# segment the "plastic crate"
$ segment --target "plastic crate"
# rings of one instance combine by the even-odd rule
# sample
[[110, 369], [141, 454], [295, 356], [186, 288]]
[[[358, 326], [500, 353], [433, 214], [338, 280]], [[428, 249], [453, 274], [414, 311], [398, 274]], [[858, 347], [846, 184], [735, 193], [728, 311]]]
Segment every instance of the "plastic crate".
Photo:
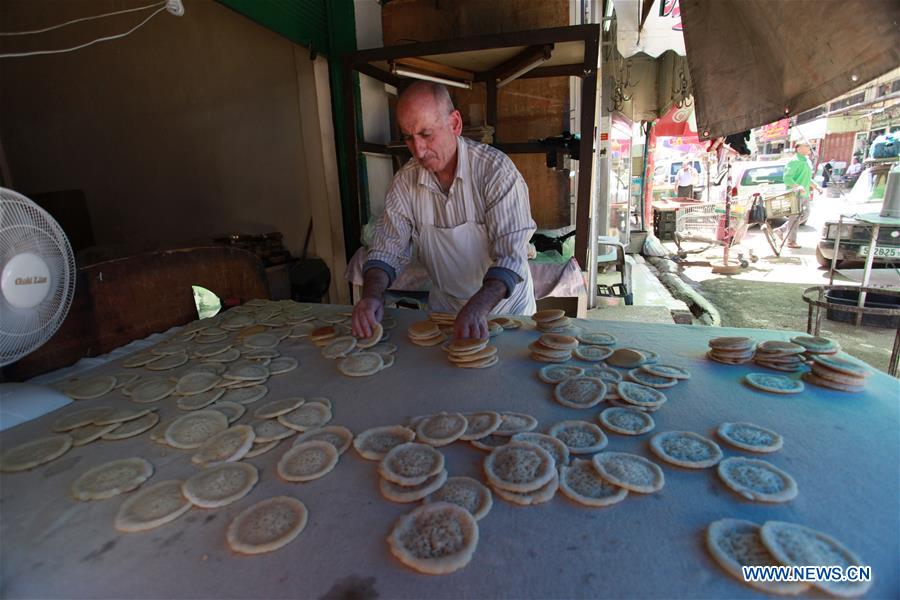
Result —
[[763, 199], [765, 206], [767, 219], [780, 218], [785, 218], [792, 214], [797, 214], [800, 212], [799, 199], [796, 192], [790, 191], [779, 195], [764, 197]]

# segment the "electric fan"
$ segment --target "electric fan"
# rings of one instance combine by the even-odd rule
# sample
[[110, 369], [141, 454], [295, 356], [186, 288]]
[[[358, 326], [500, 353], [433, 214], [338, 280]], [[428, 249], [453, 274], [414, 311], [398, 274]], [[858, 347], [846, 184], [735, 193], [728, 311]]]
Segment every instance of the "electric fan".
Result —
[[[74, 294], [76, 273], [73, 252], [61, 227], [48, 213], [26, 197], [11, 190], [0, 187], [0, 314], [0, 367], [13, 363], [40, 347], [52, 337], [66, 317]], [[51, 388], [28, 384], [0, 383], [0, 431], [68, 403], [70, 399]]]

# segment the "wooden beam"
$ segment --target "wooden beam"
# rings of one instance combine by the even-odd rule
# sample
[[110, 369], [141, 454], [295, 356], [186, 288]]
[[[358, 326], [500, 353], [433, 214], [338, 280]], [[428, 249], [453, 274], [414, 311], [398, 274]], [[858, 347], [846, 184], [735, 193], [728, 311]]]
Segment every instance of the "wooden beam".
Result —
[[538, 142], [524, 142], [520, 143], [495, 143], [492, 145], [506, 154], [543, 154], [550, 150], [551, 148]]
[[520, 76], [521, 79], [568, 76], [585, 77], [585, 66], [581, 63], [568, 65], [557, 65], [545, 67], [538, 67]]
[[[556, 65], [544, 67], [538, 67], [521, 75], [518, 79], [527, 79], [557, 77], [565, 77], [572, 76], [581, 78], [585, 76], [585, 67], [583, 63], [577, 63], [565, 65]], [[492, 72], [485, 72], [481, 73], [476, 73], [475, 82], [485, 83], [494, 78]]]
[[[530, 71], [551, 58], [554, 46], [552, 43], [538, 46], [531, 46], [512, 58], [499, 65], [493, 69], [493, 75], [498, 84], [502, 83], [504, 85]], [[511, 77], [515, 77], [507, 81]]]
[[597, 29], [597, 35], [586, 41], [584, 56], [585, 68], [590, 70], [590, 74], [583, 78], [581, 89], [580, 150], [576, 207], [575, 257], [579, 262], [583, 270], [596, 269], [596, 265], [588, 265], [590, 234], [591, 230], [590, 223], [591, 218], [594, 181], [594, 146], [597, 99], [597, 71], [599, 48], [599, 29]]
[[359, 51], [351, 55], [354, 61], [370, 62], [408, 57], [414, 57], [497, 48], [540, 45], [582, 40], [586, 41], [594, 37], [599, 37], [600, 24], [590, 24], [495, 34], [488, 34], [457, 39], [407, 44]]
[[498, 112], [498, 92], [495, 79], [489, 78], [486, 82], [486, 125], [494, 127], [494, 144], [499, 143]]
[[398, 65], [404, 66], [433, 75], [441, 76], [462, 81], [474, 81], [475, 75], [473, 72], [460, 69], [447, 65], [424, 59], [413, 57], [397, 58], [394, 62]]
[[361, 73], [395, 87], [399, 87], [402, 83], [403, 79], [368, 63], [360, 62], [352, 64], [352, 68]]
[[360, 145], [360, 151], [364, 153], [375, 154], [387, 156], [391, 156], [409, 154], [408, 148], [404, 145], [398, 146], [371, 143], [367, 142], [362, 142]]

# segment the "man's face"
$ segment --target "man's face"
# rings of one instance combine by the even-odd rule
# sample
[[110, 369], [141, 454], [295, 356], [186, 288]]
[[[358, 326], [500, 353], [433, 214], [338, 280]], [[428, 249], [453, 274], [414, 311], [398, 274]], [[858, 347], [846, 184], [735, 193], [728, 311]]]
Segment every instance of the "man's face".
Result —
[[804, 144], [799, 144], [796, 149], [797, 153], [803, 156], [808, 156], [810, 153], [810, 148], [808, 145]]
[[403, 138], [410, 152], [423, 167], [432, 172], [441, 172], [450, 165], [457, 151], [456, 138], [462, 130], [461, 115], [455, 110], [449, 115], [445, 115], [433, 97], [427, 94], [420, 94], [407, 98], [403, 98], [398, 105], [397, 118]]

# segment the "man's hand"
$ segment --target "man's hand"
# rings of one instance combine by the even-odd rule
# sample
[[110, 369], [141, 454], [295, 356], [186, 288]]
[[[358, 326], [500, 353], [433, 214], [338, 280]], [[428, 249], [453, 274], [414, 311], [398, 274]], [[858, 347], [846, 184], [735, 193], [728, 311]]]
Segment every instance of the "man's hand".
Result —
[[483, 339], [488, 338], [487, 311], [483, 312], [469, 303], [457, 315], [454, 326], [454, 339], [461, 339], [472, 338], [477, 339]]
[[363, 291], [363, 297], [354, 307], [352, 315], [352, 334], [358, 338], [365, 338], [370, 337], [376, 324], [380, 323], [383, 317], [384, 309], [383, 296], [389, 282], [389, 276], [385, 271], [379, 268], [372, 268], [365, 272]]
[[487, 279], [480, 290], [474, 295], [458, 314], [455, 321], [454, 334], [454, 339], [464, 339], [468, 338], [483, 339], [488, 337], [487, 315], [503, 298], [507, 290], [506, 285], [501, 281], [494, 279]]
[[372, 335], [375, 325], [382, 321], [384, 310], [384, 304], [382, 299], [371, 297], [360, 299], [354, 307], [352, 315], [352, 334], [358, 338], [366, 338]]

